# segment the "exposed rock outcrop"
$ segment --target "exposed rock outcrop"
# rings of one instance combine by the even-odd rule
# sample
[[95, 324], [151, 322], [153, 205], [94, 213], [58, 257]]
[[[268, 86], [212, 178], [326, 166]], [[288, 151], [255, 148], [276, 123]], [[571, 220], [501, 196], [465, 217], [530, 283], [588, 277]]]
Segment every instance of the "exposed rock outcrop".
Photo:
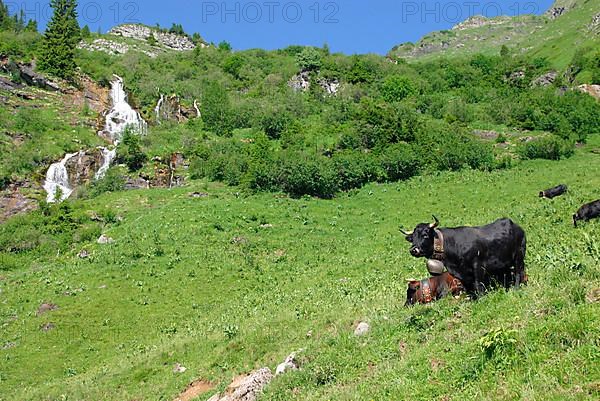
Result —
[[174, 94], [167, 96], [161, 94], [159, 99], [155, 108], [155, 115], [156, 121], [159, 125], [163, 121], [167, 121], [184, 122], [193, 118], [197, 118], [201, 116], [197, 101], [194, 101], [194, 105], [191, 107], [187, 107], [181, 104], [180, 97]]
[[585, 84], [578, 86], [578, 88], [577, 89], [592, 96], [598, 100], [600, 100], [600, 85], [594, 85]]
[[567, 9], [566, 7], [551, 7], [546, 13], [546, 14], [549, 18], [553, 20], [557, 18], [558, 18], [566, 13]]
[[594, 16], [591, 23], [589, 24], [588, 29], [593, 32], [600, 33], [600, 13], [598, 13], [598, 14]]
[[242, 376], [235, 379], [227, 388], [223, 394], [216, 394], [207, 401], [256, 401], [258, 397], [263, 390], [265, 386], [271, 382], [274, 376], [269, 368], [262, 368], [246, 376]]
[[[307, 71], [302, 71], [296, 75], [291, 78], [288, 82], [288, 86], [296, 92], [305, 92], [310, 89], [311, 85], [310, 73]], [[325, 92], [328, 95], [336, 95], [341, 87], [341, 84], [338, 79], [334, 79], [318, 78], [316, 82]]]
[[484, 16], [480, 15], [476, 15], [471, 17], [464, 21], [454, 26], [451, 30], [458, 30], [458, 31], [467, 29], [483, 27], [483, 26], [498, 25], [504, 24], [511, 21], [510, 17], [503, 16], [492, 18], [488, 18]]
[[11, 186], [7, 191], [0, 192], [0, 223], [1, 223], [14, 216], [32, 211], [38, 208], [38, 205], [36, 201], [25, 196], [19, 187], [15, 186]]
[[308, 71], [304, 71], [292, 77], [288, 83], [288, 86], [292, 88], [295, 92], [301, 91], [305, 91], [309, 90], [311, 84], [310, 81], [310, 75]]
[[[143, 25], [135, 24], [125, 24], [112, 28], [108, 33], [113, 35], [140, 40], [147, 41], [152, 35], [158, 44], [162, 45], [169, 49], [179, 51], [193, 50], [196, 46], [189, 37], [167, 32], [162, 32]], [[206, 47], [206, 44], [201, 44], [200, 47]]]
[[156, 58], [158, 55], [158, 51], [145, 49], [135, 44], [130, 45], [128, 44], [100, 38], [90, 43], [83, 41], [79, 43], [78, 48], [90, 51], [98, 51], [113, 55], [127, 54], [130, 51], [138, 51], [152, 58]]
[[29, 64], [23, 63], [17, 63], [8, 59], [7, 57], [0, 56], [0, 71], [10, 74], [14, 77], [18, 77], [29, 86], [34, 86], [51, 91], [62, 91], [62, 87], [57, 83], [34, 71], [35, 69], [35, 62]]
[[558, 76], [558, 73], [555, 71], [551, 71], [537, 78], [532, 82], [532, 86], [548, 86], [553, 84]]

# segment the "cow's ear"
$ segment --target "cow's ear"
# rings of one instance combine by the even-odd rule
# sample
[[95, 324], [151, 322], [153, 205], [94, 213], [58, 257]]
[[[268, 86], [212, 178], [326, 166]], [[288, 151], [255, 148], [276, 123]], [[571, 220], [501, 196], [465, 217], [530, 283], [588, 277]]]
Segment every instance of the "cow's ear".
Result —
[[412, 244], [413, 240], [413, 235], [411, 234], [406, 236], [405, 237], [406, 241], [411, 242]]

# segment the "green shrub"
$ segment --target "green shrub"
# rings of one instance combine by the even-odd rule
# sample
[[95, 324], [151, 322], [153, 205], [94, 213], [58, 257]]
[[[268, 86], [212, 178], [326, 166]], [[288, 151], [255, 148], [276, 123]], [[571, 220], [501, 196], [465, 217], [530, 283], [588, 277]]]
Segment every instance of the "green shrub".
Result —
[[301, 52], [297, 54], [296, 58], [296, 62], [299, 67], [302, 71], [318, 71], [322, 64], [322, 57], [320, 53], [316, 48], [312, 47], [305, 47]]
[[395, 102], [400, 101], [409, 96], [415, 93], [415, 88], [411, 80], [404, 76], [396, 75], [392, 75], [385, 80], [381, 90], [384, 99], [389, 102]]
[[539, 159], [560, 160], [561, 158], [573, 156], [574, 148], [573, 144], [554, 135], [550, 135], [544, 137], [526, 142], [520, 145], [517, 150], [519, 156], [523, 159]]
[[381, 152], [380, 159], [381, 168], [384, 170], [386, 181], [394, 181], [405, 180], [419, 173], [421, 166], [421, 161], [418, 154], [411, 145], [404, 143], [399, 143], [386, 148]]
[[283, 131], [285, 131], [291, 121], [291, 116], [287, 112], [279, 110], [273, 110], [265, 113], [262, 117], [260, 123], [261, 127], [270, 139], [279, 139]]
[[118, 149], [118, 155], [117, 159], [119, 163], [126, 164], [131, 172], [134, 172], [140, 170], [148, 159], [147, 155], [142, 151], [140, 137], [128, 128], [124, 134], [121, 146]]
[[320, 157], [289, 153], [282, 156], [280, 182], [279, 187], [285, 192], [295, 197], [300, 197], [304, 195], [314, 196], [324, 198], [332, 198], [339, 189], [337, 182], [337, 176], [330, 160]]
[[370, 182], [378, 181], [384, 175], [376, 159], [371, 153], [367, 153], [356, 151], [346, 151], [335, 154], [333, 158], [333, 163], [339, 189], [345, 191], [361, 187]]
[[125, 179], [122, 173], [118, 167], [109, 168], [104, 177], [100, 179], [93, 182], [90, 187], [90, 195], [93, 197], [98, 196], [104, 193], [109, 192], [115, 192], [123, 190], [125, 183]]

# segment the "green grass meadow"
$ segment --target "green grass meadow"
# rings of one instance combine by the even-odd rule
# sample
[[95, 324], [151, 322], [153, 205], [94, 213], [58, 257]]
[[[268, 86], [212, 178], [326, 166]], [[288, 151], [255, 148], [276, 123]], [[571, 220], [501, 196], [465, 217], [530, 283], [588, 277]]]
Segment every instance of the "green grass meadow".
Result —
[[[260, 400], [597, 400], [600, 396], [600, 306], [585, 299], [592, 290], [600, 288], [600, 221], [594, 221], [573, 229], [571, 216], [582, 204], [599, 198], [600, 164], [597, 139], [565, 161], [524, 161], [513, 169], [490, 172], [467, 171], [418, 177], [398, 184], [370, 185], [327, 201], [311, 198], [291, 199], [282, 195], [238, 193], [238, 189], [194, 180], [186, 188], [113, 193], [71, 203], [81, 230], [67, 240], [51, 235], [36, 237], [36, 245], [10, 249], [9, 242], [26, 241], [38, 215], [17, 217], [0, 227], [0, 392], [0, 400], [172, 400], [194, 380], [203, 378], [222, 390], [233, 377], [267, 365], [273, 369], [290, 353], [300, 349], [301, 370], [274, 379]], [[405, 308], [406, 279], [426, 277], [425, 260], [412, 258], [398, 227], [409, 229], [430, 218], [434, 212], [445, 226], [485, 224], [506, 215], [525, 228], [528, 239], [527, 266], [530, 285], [518, 291], [494, 291], [477, 301], [446, 299], [431, 305]], [[538, 191], [560, 183], [569, 185], [568, 195], [552, 200], [539, 199]], [[353, 337], [353, 330], [358, 321], [369, 321], [372, 330], [366, 337]], [[54, 303], [60, 308], [37, 317], [36, 312], [41, 303]], [[94, 241], [101, 232], [116, 240], [112, 245], [98, 245]], [[172, 373], [176, 362], [188, 368], [185, 373]], [[92, 254], [87, 260], [76, 257], [83, 248]], [[207, 192], [206, 198], [191, 198], [191, 191]], [[93, 214], [104, 216], [104, 222], [92, 221]], [[49, 331], [40, 330], [48, 322], [55, 326]]]

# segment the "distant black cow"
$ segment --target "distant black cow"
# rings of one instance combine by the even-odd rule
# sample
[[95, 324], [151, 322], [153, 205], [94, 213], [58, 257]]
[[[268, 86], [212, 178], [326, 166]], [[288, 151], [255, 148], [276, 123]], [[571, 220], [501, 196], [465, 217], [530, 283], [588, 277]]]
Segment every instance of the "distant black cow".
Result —
[[407, 241], [411, 242], [412, 246], [410, 252], [412, 256], [441, 260], [450, 274], [460, 280], [468, 293], [475, 296], [484, 292], [489, 288], [500, 283], [506, 288], [513, 286], [517, 287], [526, 280], [525, 270], [526, 236], [524, 230], [509, 219], [505, 218], [488, 225], [478, 227], [438, 228], [439, 221], [434, 215], [435, 223], [430, 224], [424, 223], [418, 225], [412, 233], [404, 233]]
[[539, 193], [539, 197], [542, 197], [550, 199], [560, 196], [566, 193], [568, 189], [566, 185], [562, 184], [561, 185], [542, 191]]
[[586, 222], [594, 218], [600, 217], [600, 200], [596, 200], [596, 201], [583, 205], [573, 217], [574, 226], [577, 227], [577, 221], [581, 220]]
[[464, 289], [460, 281], [447, 272], [445, 272], [440, 275], [432, 277], [419, 281], [413, 280], [408, 282], [407, 297], [405, 306], [413, 305], [417, 303], [426, 304], [442, 298], [448, 294], [457, 295]]

